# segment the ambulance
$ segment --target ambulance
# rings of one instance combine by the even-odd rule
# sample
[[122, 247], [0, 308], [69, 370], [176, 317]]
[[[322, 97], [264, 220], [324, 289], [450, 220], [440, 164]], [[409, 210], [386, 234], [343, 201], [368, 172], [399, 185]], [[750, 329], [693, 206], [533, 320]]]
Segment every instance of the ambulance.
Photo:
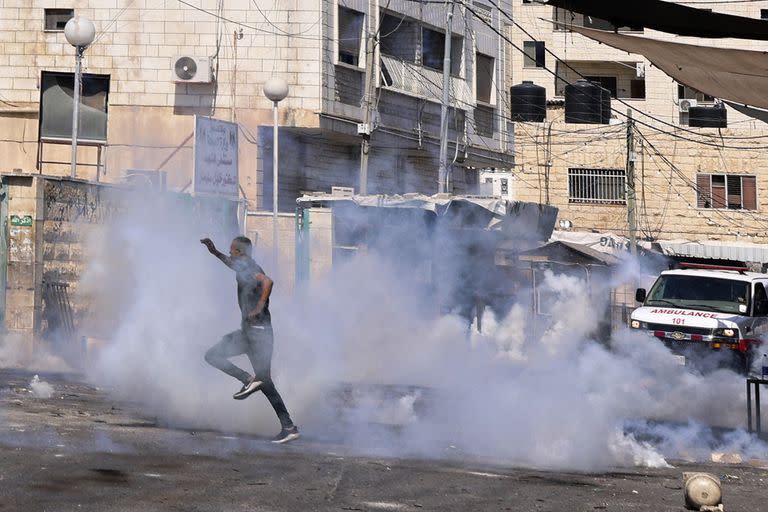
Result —
[[750, 369], [754, 360], [760, 358], [768, 345], [764, 344], [768, 337], [768, 274], [748, 272], [746, 268], [691, 264], [681, 264], [681, 268], [662, 272], [648, 292], [642, 288], [636, 290], [636, 301], [643, 304], [631, 313], [631, 330], [644, 332], [660, 340], [669, 347], [679, 362], [706, 371], [725, 366], [746, 374]]

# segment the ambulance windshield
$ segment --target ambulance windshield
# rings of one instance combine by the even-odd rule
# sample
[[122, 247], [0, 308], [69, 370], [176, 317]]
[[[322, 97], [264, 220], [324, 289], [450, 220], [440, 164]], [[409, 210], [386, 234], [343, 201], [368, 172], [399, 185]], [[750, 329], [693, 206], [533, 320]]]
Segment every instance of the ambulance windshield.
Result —
[[648, 295], [645, 305], [675, 307], [697, 310], [742, 314], [746, 312], [750, 295], [750, 286], [749, 282], [701, 276], [679, 275], [662, 275], [658, 279]]

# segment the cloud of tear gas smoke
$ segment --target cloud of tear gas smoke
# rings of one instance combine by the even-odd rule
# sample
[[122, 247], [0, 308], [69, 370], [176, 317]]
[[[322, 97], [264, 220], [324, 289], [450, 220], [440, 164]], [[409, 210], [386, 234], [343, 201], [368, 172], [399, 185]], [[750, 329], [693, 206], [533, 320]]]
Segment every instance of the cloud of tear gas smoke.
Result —
[[[395, 239], [388, 245], [379, 241], [377, 251], [364, 252], [292, 295], [277, 284], [271, 307], [276, 335], [273, 376], [293, 416], [308, 438], [338, 435], [356, 451], [386, 455], [486, 457], [495, 461], [545, 468], [596, 469], [619, 465], [663, 466], [666, 458], [714, 449], [717, 439], [691, 434], [690, 423], [738, 428], [743, 425], [742, 379], [725, 370], [702, 378], [678, 367], [661, 343], [632, 332], [619, 333], [609, 347], [589, 339], [606, 306], [595, 299], [608, 293], [589, 293], [582, 279], [547, 272], [542, 287], [551, 316], [537, 316], [537, 331], [532, 330], [533, 317], [524, 288], [499, 319], [487, 313], [482, 334], [469, 334], [464, 318], [439, 312], [438, 302], [423, 281], [421, 262], [411, 261]], [[271, 435], [279, 425], [260, 393], [241, 403], [230, 398], [240, 384], [202, 362], [204, 352], [227, 331], [239, 327], [234, 276], [199, 244], [200, 237], [210, 234], [223, 251], [229, 239], [214, 233], [200, 233], [200, 227], [164, 202], [153, 202], [127, 211], [90, 245], [91, 264], [81, 284], [111, 316], [114, 331], [93, 372], [95, 380], [110, 387], [118, 397], [139, 401], [164, 424]], [[435, 277], [444, 280], [458, 279], [459, 271]], [[768, 457], [764, 444], [749, 448]], [[249, 371], [246, 359], [236, 361]], [[381, 429], [395, 423], [399, 429]]]
[[0, 338], [0, 367], [5, 368], [21, 368], [39, 371], [64, 372], [70, 372], [70, 368], [63, 359], [50, 353], [43, 344], [38, 344], [33, 347], [32, 341], [20, 335], [11, 333], [7, 333]]

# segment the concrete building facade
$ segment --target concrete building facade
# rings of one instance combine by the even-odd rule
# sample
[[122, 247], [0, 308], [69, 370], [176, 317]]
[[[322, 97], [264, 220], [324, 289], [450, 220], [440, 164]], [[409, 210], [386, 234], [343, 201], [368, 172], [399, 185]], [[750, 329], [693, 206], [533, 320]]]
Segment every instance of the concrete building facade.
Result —
[[[304, 1], [196, 0], [191, 2], [155, 0], [3, 0], [0, 4], [0, 144], [3, 172], [68, 174], [69, 148], [66, 144], [38, 144], [42, 71], [72, 72], [75, 51], [66, 41], [62, 26], [73, 14], [89, 17], [97, 28], [96, 41], [85, 51], [84, 72], [109, 76], [108, 131], [101, 153], [93, 146], [80, 146], [77, 177], [119, 182], [130, 169], [166, 173], [170, 190], [189, 190], [193, 163], [194, 115], [209, 116], [239, 123], [239, 164], [241, 192], [252, 210], [271, 208], [272, 103], [262, 94], [262, 86], [272, 75], [284, 78], [290, 86], [289, 96], [278, 105], [281, 131], [280, 210], [293, 211], [296, 197], [307, 190], [329, 192], [334, 185], [359, 188], [360, 131], [371, 130], [369, 193], [437, 192], [437, 156], [443, 57], [446, 28], [446, 6], [398, 0], [322, 0]], [[512, 133], [505, 117], [499, 114], [506, 87], [506, 45], [496, 32], [505, 24], [498, 8], [477, 4], [489, 26], [468, 16], [465, 7], [456, 6], [453, 19], [449, 161], [453, 162], [452, 189], [458, 193], [474, 188], [478, 174], [464, 169], [511, 165]], [[180, 80], [173, 69], [180, 57], [190, 57], [200, 68], [194, 80]], [[361, 127], [366, 96], [371, 102], [369, 128]], [[369, 95], [365, 95], [366, 74], [373, 80]]]
[[[685, 240], [765, 243], [768, 224], [768, 158], [765, 153], [766, 124], [727, 108], [727, 129], [688, 127], [689, 105], [712, 106], [718, 100], [698, 92], [688, 84], [678, 84], [643, 57], [613, 49], [566, 29], [569, 24], [601, 29], [615, 30], [605, 21], [523, 0], [514, 4], [513, 15], [515, 25], [509, 31], [510, 39], [521, 51], [510, 52], [509, 69], [512, 84], [528, 80], [546, 88], [548, 104], [545, 123], [516, 123], [515, 199], [538, 200], [559, 207], [561, 219], [570, 220], [574, 230], [606, 232], [627, 237], [627, 133], [626, 112], [631, 108], [635, 122], [634, 143], [637, 236], [647, 240]], [[601, 125], [564, 123], [564, 85], [582, 77], [596, 82], [612, 92], [612, 123]], [[622, 33], [681, 43], [765, 51], [768, 43], [755, 41], [682, 37], [637, 27], [619, 27]], [[724, 2], [703, 6], [719, 12], [754, 18], [768, 17], [768, 2]], [[567, 26], [557, 26], [546, 20], [559, 20]]]

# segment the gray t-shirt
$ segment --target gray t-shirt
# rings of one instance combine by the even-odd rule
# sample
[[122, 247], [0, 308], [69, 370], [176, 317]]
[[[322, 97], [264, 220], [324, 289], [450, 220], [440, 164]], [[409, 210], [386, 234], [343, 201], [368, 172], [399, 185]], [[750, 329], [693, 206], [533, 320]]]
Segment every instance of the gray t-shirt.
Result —
[[255, 274], [264, 273], [263, 269], [250, 257], [244, 257], [232, 262], [232, 266], [236, 273], [238, 302], [241, 312], [242, 320], [247, 320], [252, 325], [263, 325], [271, 323], [271, 316], [269, 310], [269, 300], [268, 298], [261, 315], [256, 319], [248, 319], [248, 314], [254, 310], [263, 292], [263, 284], [255, 278]]

